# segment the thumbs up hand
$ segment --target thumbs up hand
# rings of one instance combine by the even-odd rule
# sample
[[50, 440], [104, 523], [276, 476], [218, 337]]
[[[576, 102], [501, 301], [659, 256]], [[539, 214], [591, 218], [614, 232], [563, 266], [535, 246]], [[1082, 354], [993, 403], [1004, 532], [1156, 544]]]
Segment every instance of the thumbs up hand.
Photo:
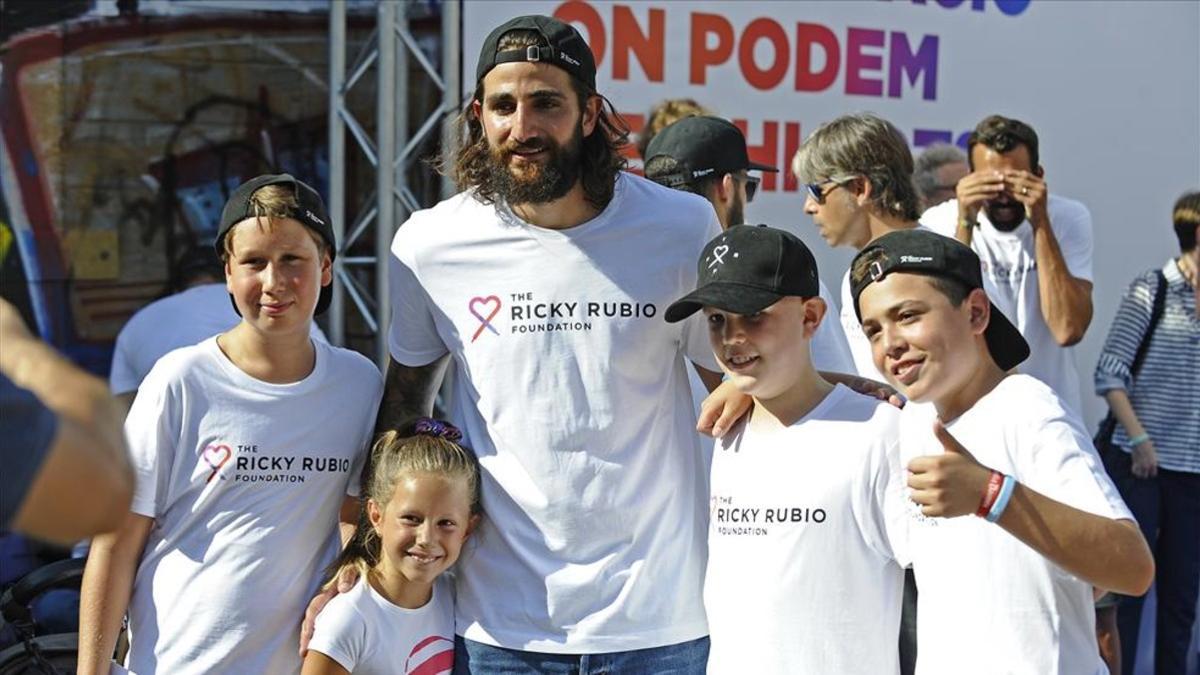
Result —
[[979, 506], [986, 489], [991, 470], [979, 463], [970, 452], [953, 437], [939, 419], [934, 421], [933, 432], [944, 448], [944, 454], [917, 457], [908, 463], [909, 476], [907, 483], [911, 491], [910, 498], [920, 506], [925, 516], [950, 518], [974, 513]]

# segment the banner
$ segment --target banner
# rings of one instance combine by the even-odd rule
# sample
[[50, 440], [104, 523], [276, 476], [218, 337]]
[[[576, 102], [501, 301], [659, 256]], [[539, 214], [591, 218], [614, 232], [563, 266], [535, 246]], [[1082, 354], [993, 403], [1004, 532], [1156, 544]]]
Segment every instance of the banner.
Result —
[[[592, 47], [598, 66], [598, 88], [638, 131], [650, 106], [666, 98], [689, 97], [743, 128], [754, 160], [779, 167], [780, 174], [765, 174], [758, 196], [746, 209], [746, 219], [792, 230], [812, 246], [827, 286], [836, 289], [854, 251], [828, 248], [803, 210], [803, 190], [787, 167], [803, 139], [820, 123], [849, 112], [872, 111], [890, 120], [904, 132], [915, 152], [934, 142], [962, 143], [977, 121], [995, 112], [1030, 123], [1039, 132], [1041, 160], [1050, 190], [1082, 201], [1091, 209], [1095, 226], [1095, 317], [1076, 358], [1084, 392], [1091, 392], [1091, 371], [1123, 289], [1135, 275], [1179, 253], [1170, 224], [1171, 205], [1183, 191], [1200, 187], [1200, 2], [1053, 2], [1046, 0], [860, 0], [852, 2], [682, 2], [677, 0], [468, 2], [463, 11], [463, 83], [471, 90], [478, 51], [489, 30], [517, 14], [551, 14], [576, 26]], [[1098, 419], [1099, 400], [1085, 395], [1090, 420]]]

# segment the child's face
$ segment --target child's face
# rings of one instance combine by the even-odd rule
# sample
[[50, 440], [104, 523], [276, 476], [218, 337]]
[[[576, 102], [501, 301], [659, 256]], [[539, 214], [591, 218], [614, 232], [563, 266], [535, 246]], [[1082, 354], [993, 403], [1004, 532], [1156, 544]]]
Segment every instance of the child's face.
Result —
[[368, 516], [381, 541], [381, 564], [388, 573], [400, 573], [407, 581], [424, 584], [430, 583], [458, 559], [463, 545], [479, 519], [470, 512], [471, 497], [466, 479], [423, 473], [403, 473], [397, 481], [391, 500], [382, 506], [372, 500], [368, 500]]
[[328, 254], [321, 252], [308, 229], [295, 219], [274, 219], [260, 226], [256, 218], [248, 218], [235, 225], [227, 235], [232, 238], [231, 252], [225, 264], [227, 287], [246, 322], [265, 332], [278, 333], [301, 331], [307, 335], [321, 288], [332, 281], [331, 262]]
[[786, 297], [756, 314], [741, 315], [710, 307], [703, 308], [711, 346], [722, 369], [739, 390], [762, 401], [769, 400], [787, 392], [795, 384], [798, 374], [811, 367], [808, 343], [824, 315], [825, 303], [819, 298]]
[[863, 331], [870, 341], [875, 365], [888, 381], [909, 399], [918, 402], [944, 402], [975, 376], [979, 358], [975, 337], [982, 334], [987, 322], [987, 299], [982, 291], [974, 290], [958, 308], [922, 274], [892, 273], [865, 288], [859, 297]]

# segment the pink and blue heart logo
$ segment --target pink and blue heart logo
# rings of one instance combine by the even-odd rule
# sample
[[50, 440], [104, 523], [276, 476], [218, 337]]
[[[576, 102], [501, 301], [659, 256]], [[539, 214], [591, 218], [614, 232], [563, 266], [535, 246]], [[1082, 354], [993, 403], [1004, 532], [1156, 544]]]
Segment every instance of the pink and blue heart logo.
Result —
[[480, 336], [484, 329], [490, 330], [493, 334], [500, 335], [499, 331], [492, 325], [491, 321], [501, 310], [501, 299], [495, 295], [481, 297], [473, 297], [470, 301], [468, 307], [470, 313], [481, 323], [475, 331], [471, 340], [472, 344]]
[[206, 464], [208, 464], [212, 470], [205, 482], [210, 483], [223, 465], [227, 463], [232, 456], [232, 449], [227, 445], [223, 444], [207, 445], [202, 452], [202, 458]]

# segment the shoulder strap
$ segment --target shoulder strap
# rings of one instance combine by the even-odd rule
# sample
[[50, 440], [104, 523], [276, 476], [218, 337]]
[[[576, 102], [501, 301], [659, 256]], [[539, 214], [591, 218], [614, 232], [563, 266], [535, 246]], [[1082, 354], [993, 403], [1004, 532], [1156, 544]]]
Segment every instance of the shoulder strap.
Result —
[[1156, 270], [1156, 277], [1157, 285], [1155, 291], [1150, 319], [1135, 356], [1131, 369], [1131, 375], [1136, 378], [1143, 361], [1152, 335], [1164, 312], [1166, 291], [1168, 283], [1162, 270]]

